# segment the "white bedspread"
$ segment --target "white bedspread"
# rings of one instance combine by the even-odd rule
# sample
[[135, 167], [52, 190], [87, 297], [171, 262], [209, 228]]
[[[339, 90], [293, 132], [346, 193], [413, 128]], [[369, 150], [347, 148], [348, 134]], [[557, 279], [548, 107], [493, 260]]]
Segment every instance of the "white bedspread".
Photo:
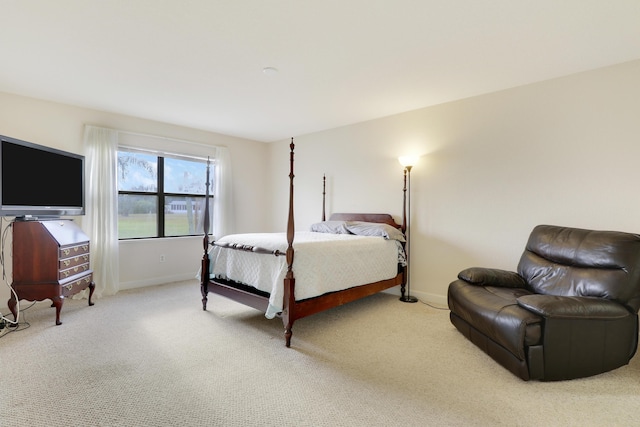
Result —
[[[331, 292], [395, 277], [397, 273], [398, 263], [398, 242], [377, 237], [309, 232], [296, 232], [293, 244], [294, 250], [293, 272], [296, 281], [295, 294], [296, 300], [302, 300]], [[286, 257], [235, 250], [214, 246], [209, 253], [211, 261], [211, 277], [227, 279], [251, 286], [270, 294], [269, 306], [265, 316], [270, 319], [283, 310], [284, 280], [287, 270]], [[286, 233], [250, 233], [246, 234], [227, 235], [217, 242], [237, 243], [285, 252], [287, 247]]]

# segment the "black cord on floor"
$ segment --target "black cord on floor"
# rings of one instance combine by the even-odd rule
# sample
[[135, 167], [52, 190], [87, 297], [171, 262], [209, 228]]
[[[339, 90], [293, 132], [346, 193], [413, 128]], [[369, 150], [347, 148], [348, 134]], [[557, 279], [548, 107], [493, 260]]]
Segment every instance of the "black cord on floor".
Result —
[[424, 305], [426, 305], [434, 309], [440, 310], [444, 310], [449, 311], [449, 308], [447, 307], [438, 307], [426, 302], [425, 302], [421, 300], [417, 300]]
[[19, 314], [20, 321], [17, 325], [9, 324], [5, 323], [5, 327], [0, 333], [0, 339], [14, 332], [18, 332], [26, 329], [30, 327], [30, 323], [26, 320], [25, 311], [34, 306], [36, 302], [32, 302], [29, 306], [25, 308], [20, 310], [20, 316]]

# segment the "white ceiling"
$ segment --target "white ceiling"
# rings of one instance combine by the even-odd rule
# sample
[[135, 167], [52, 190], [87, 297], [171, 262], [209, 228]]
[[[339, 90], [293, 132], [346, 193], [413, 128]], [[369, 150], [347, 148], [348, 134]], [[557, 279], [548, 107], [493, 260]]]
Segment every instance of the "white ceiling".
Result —
[[[0, 0], [0, 91], [150, 119], [266, 142], [301, 135], [640, 58], [640, 0], [199, 0]], [[280, 71], [274, 75], [263, 74], [263, 67], [275, 67]]]

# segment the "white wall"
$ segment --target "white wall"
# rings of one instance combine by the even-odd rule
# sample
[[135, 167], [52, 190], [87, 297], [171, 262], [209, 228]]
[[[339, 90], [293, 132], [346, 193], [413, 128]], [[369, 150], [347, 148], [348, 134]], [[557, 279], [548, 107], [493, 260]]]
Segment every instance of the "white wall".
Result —
[[[398, 156], [413, 153], [422, 154], [420, 162], [412, 171], [411, 277], [412, 293], [433, 302], [446, 303], [446, 288], [462, 268], [478, 265], [515, 270], [531, 228], [542, 223], [600, 229], [610, 229], [640, 233], [640, 200], [637, 196], [640, 174], [640, 60], [619, 65], [423, 109], [354, 125], [296, 137], [295, 207], [297, 229], [304, 229], [319, 219], [321, 207], [321, 176], [326, 172], [328, 181], [328, 212], [368, 211], [392, 213], [400, 222], [402, 209], [402, 169], [397, 160]], [[288, 141], [270, 144], [274, 208], [270, 220], [272, 230], [284, 230], [287, 205]]]
[[[263, 143], [114, 114], [0, 93], [0, 134], [78, 153], [84, 154], [83, 141], [83, 128], [86, 124], [195, 142], [196, 144], [165, 142], [162, 148], [168, 151], [193, 153], [203, 151], [209, 145], [228, 146], [234, 171], [233, 188], [236, 215], [236, 226], [238, 231], [251, 231], [264, 229], [267, 225], [266, 217], [254, 207], [268, 204], [265, 180], [267, 168], [265, 159], [269, 148]], [[194, 277], [198, 270], [203, 252], [201, 237], [187, 238], [154, 239], [120, 242], [120, 283], [121, 289], [157, 284]], [[7, 238], [3, 245], [4, 261], [7, 274], [7, 282], [11, 284], [11, 239]], [[10, 293], [7, 286], [0, 284], [0, 311], [5, 314]], [[194, 289], [195, 302], [199, 304], [199, 289]], [[160, 255], [165, 255], [167, 261], [160, 263]], [[75, 217], [80, 226], [83, 218]]]
[[[297, 229], [304, 229], [321, 218], [322, 174], [327, 174], [327, 212], [367, 211], [392, 213], [400, 222], [402, 210], [402, 170], [396, 157], [413, 152], [423, 156], [412, 172], [412, 258], [411, 279], [413, 293], [431, 301], [445, 303], [447, 286], [461, 268], [476, 265], [515, 269], [531, 227], [541, 223], [640, 232], [640, 199], [636, 197], [636, 183], [640, 182], [640, 171], [636, 166], [640, 146], [640, 60], [628, 63], [308, 135], [296, 136], [295, 204]], [[233, 164], [237, 232], [282, 231], [286, 225], [288, 194], [288, 141], [265, 144], [180, 127], [0, 93], [0, 133], [75, 152], [82, 152], [82, 130], [84, 123], [229, 147]], [[127, 287], [155, 284], [189, 275], [198, 268], [202, 249], [199, 237], [121, 243], [121, 282]], [[9, 294], [6, 286], [0, 286], [0, 309], [4, 312]], [[11, 264], [10, 239], [5, 245], [5, 263]], [[168, 256], [165, 265], [159, 265], [159, 254]]]

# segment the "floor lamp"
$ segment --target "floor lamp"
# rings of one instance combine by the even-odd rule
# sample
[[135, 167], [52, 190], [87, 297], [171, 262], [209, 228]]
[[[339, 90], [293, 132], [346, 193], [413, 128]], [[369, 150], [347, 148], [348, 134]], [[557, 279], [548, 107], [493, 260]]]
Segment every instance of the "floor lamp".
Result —
[[405, 235], [406, 242], [405, 246], [406, 262], [406, 276], [407, 293], [400, 297], [400, 301], [410, 303], [414, 303], [419, 300], [415, 297], [411, 296], [410, 287], [410, 240], [411, 208], [410, 204], [411, 196], [411, 182], [410, 175], [412, 167], [417, 163], [417, 158], [412, 156], [403, 156], [398, 158], [399, 162], [404, 168], [404, 187], [403, 189], [405, 205], [407, 210], [407, 215]]

